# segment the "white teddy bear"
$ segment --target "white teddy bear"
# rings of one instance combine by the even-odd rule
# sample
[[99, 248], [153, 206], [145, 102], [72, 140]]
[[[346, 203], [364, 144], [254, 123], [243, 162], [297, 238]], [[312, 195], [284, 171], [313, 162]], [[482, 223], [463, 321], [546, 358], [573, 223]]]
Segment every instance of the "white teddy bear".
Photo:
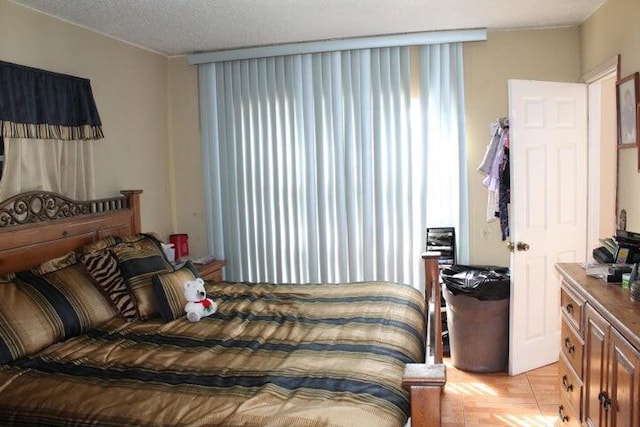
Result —
[[206, 297], [204, 282], [201, 278], [197, 278], [196, 280], [184, 282], [184, 295], [188, 301], [185, 307], [186, 316], [189, 321], [193, 322], [197, 322], [203, 317], [209, 316], [217, 311], [217, 304], [212, 300]]

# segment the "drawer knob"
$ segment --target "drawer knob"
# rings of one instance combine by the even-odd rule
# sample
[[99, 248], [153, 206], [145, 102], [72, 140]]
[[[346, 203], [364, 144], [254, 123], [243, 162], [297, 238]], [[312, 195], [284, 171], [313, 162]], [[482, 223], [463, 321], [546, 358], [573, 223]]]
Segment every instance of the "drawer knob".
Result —
[[566, 305], [566, 311], [568, 314], [572, 314], [574, 309], [573, 304], [570, 303]]
[[559, 405], [559, 409], [558, 410], [560, 421], [564, 423], [569, 421], [569, 417], [564, 413], [564, 407], [563, 405]]
[[571, 354], [575, 352], [575, 347], [572, 343], [571, 345], [570, 339], [569, 337], [565, 337], [564, 344], [567, 349], [569, 354]]
[[570, 383], [569, 383], [567, 375], [563, 375], [562, 379], [563, 387], [564, 387], [566, 392], [572, 392], [573, 390], [573, 385]]

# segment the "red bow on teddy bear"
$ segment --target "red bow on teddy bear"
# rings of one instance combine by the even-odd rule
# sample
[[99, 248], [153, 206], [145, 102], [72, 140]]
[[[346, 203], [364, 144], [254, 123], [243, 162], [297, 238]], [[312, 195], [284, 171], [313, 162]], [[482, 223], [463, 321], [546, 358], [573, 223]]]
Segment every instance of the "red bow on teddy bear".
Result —
[[193, 301], [196, 303], [201, 303], [205, 309], [207, 309], [211, 307], [211, 301], [205, 298], [206, 299], [204, 299], [197, 301]]

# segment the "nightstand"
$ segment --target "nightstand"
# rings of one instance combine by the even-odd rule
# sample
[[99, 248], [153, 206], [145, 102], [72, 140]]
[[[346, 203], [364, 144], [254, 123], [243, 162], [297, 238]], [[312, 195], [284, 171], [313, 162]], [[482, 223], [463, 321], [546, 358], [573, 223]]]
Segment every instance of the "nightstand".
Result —
[[219, 282], [222, 281], [223, 269], [226, 264], [226, 260], [216, 260], [212, 262], [207, 264], [194, 264], [198, 270], [202, 279], [215, 282]]

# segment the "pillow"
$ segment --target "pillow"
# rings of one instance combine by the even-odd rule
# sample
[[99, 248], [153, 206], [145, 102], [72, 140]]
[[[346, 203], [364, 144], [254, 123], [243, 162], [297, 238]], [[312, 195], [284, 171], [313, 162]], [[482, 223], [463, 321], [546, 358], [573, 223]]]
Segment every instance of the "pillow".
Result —
[[108, 236], [97, 241], [85, 245], [76, 251], [80, 255], [84, 255], [103, 250], [108, 249], [122, 242], [122, 238], [118, 236]]
[[135, 302], [120, 271], [117, 258], [108, 250], [98, 250], [79, 257], [80, 262], [83, 264], [87, 272], [93, 279], [112, 305], [120, 314], [124, 318], [129, 321], [137, 319], [139, 317]]
[[98, 290], [80, 264], [75, 263], [55, 271], [40, 275], [34, 273], [38, 268], [18, 273], [13, 281], [0, 285], [0, 363], [5, 363], [38, 351], [52, 344], [84, 333], [113, 317], [117, 313]]
[[62, 269], [72, 264], [76, 263], [76, 257], [74, 252], [70, 252], [62, 256], [49, 260], [30, 270], [35, 274], [39, 276]]
[[0, 283], [9, 283], [15, 279], [15, 273], [8, 273], [0, 275]]
[[140, 241], [146, 238], [156, 238], [155, 235], [139, 233], [140, 234], [136, 234], [128, 236], [108, 236], [101, 239], [97, 241], [85, 245], [77, 251], [81, 255], [85, 255], [93, 252], [100, 251], [111, 248], [119, 244], [126, 243], [132, 243]]
[[155, 302], [161, 317], [165, 321], [175, 320], [185, 314], [184, 309], [187, 302], [183, 290], [183, 284], [187, 281], [194, 281], [198, 276], [198, 270], [191, 261], [187, 261], [182, 267], [174, 272], [156, 275], [152, 277], [152, 286]]
[[143, 239], [136, 242], [118, 244], [111, 249], [117, 258], [120, 269], [135, 300], [140, 318], [144, 319], [149, 318], [157, 314], [158, 310], [154, 300], [152, 285], [152, 277], [158, 274], [174, 272], [173, 266], [166, 257], [158, 240], [151, 236], [147, 236]]

